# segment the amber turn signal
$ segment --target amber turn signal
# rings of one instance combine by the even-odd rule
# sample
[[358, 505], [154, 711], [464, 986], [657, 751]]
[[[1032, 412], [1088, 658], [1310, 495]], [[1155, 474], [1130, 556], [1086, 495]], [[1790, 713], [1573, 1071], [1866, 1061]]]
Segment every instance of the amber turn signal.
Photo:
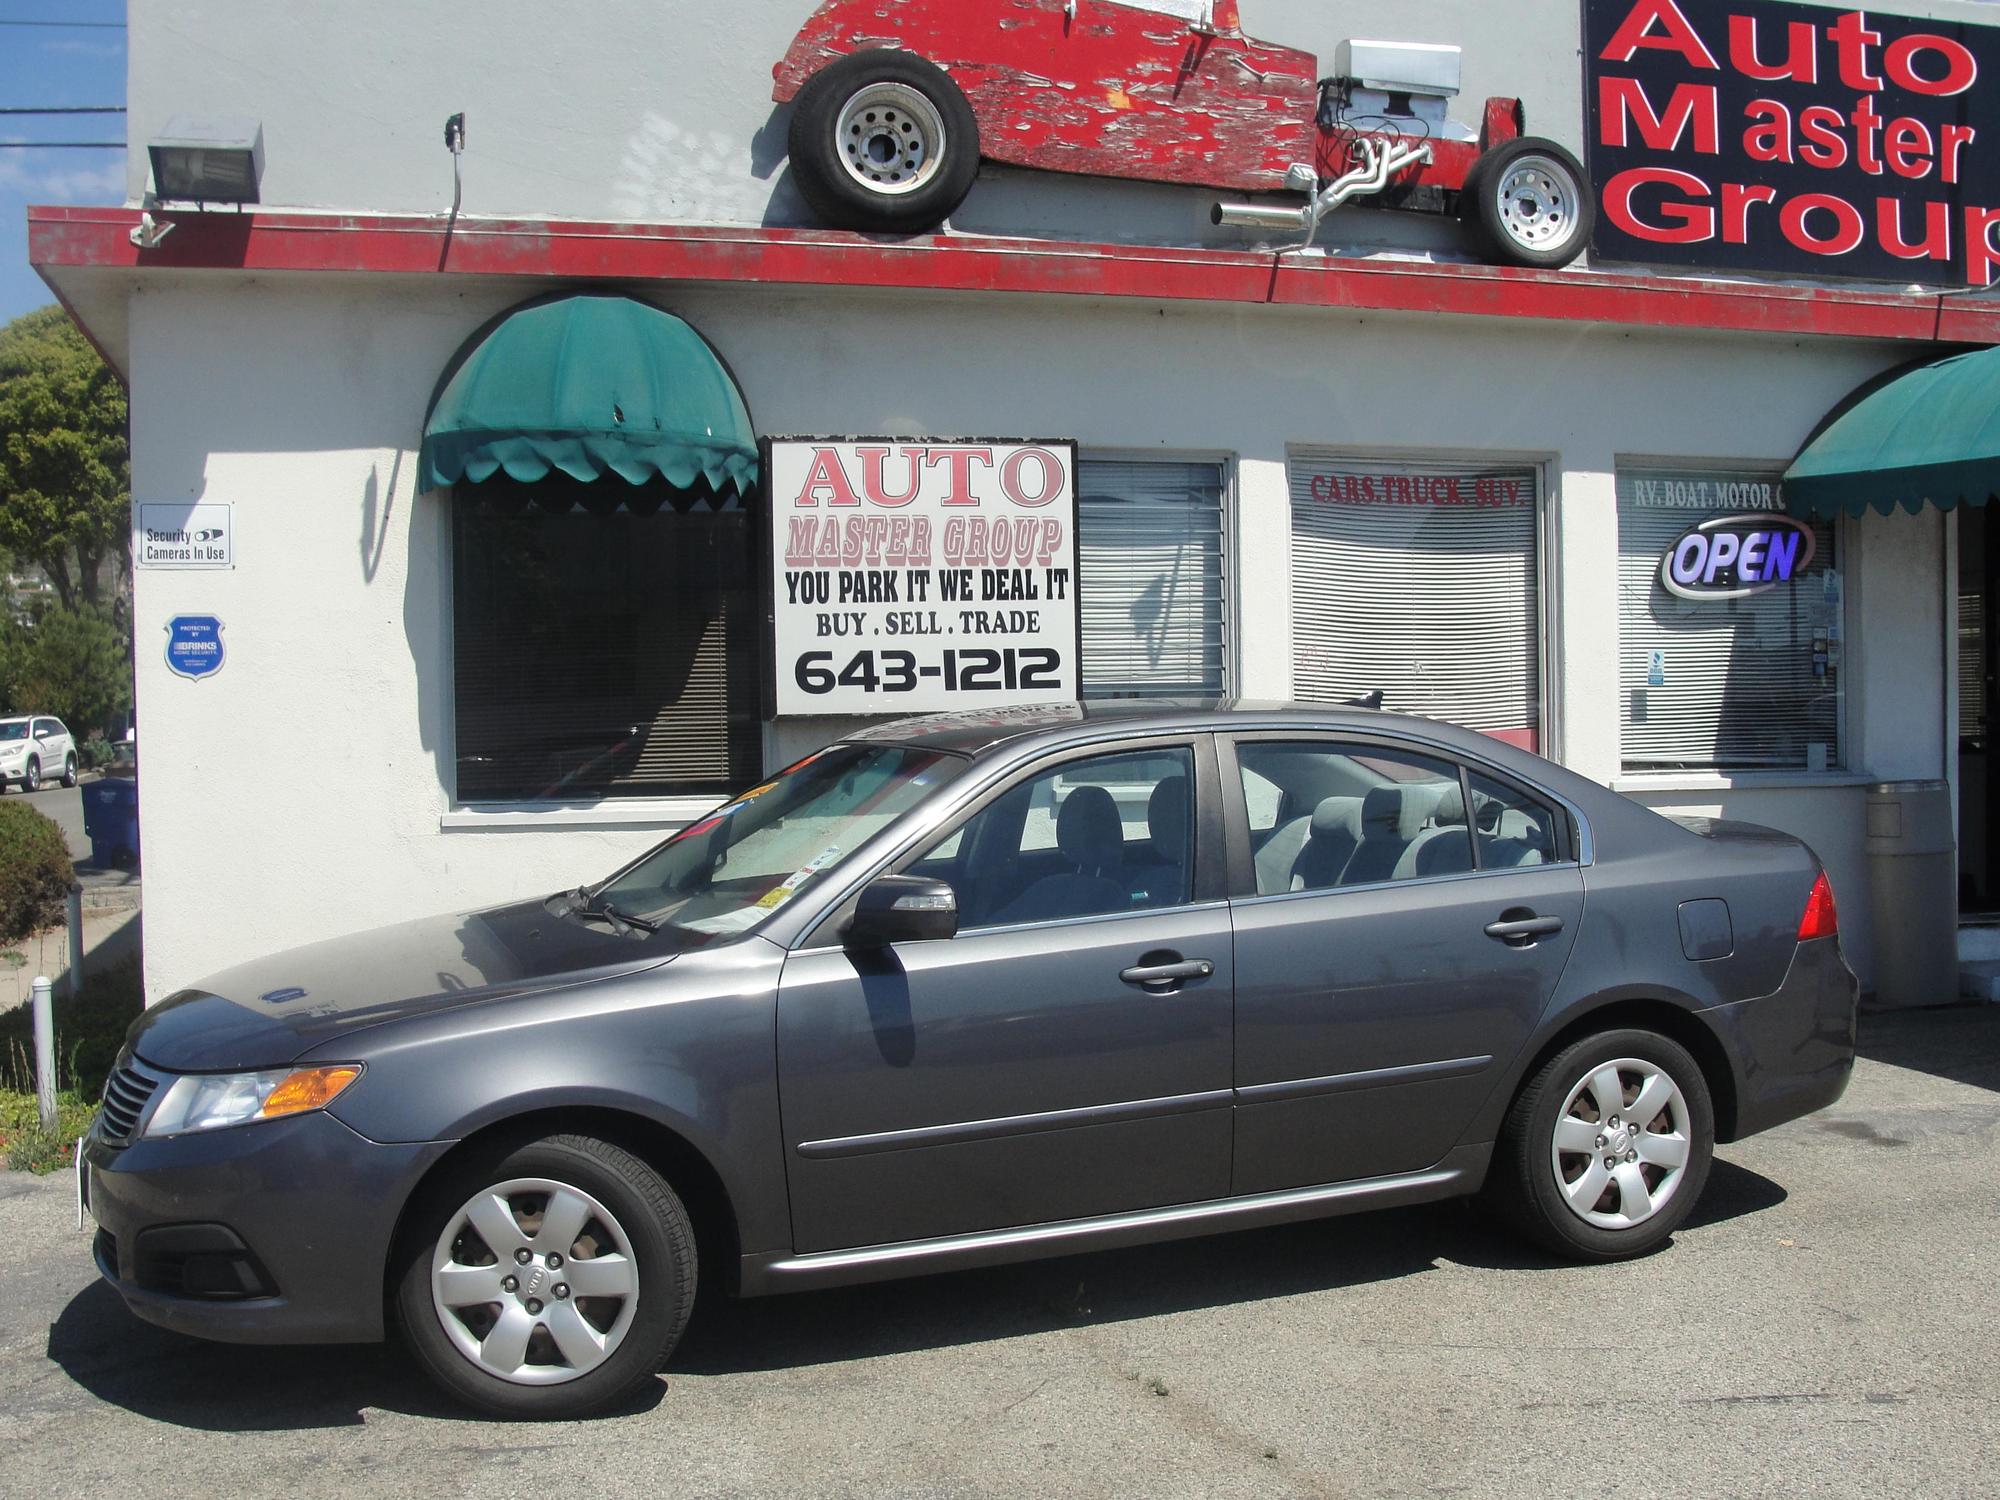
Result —
[[296, 1071], [287, 1076], [266, 1098], [259, 1112], [259, 1118], [270, 1119], [323, 1108], [360, 1076], [361, 1068], [355, 1065], [337, 1065]]

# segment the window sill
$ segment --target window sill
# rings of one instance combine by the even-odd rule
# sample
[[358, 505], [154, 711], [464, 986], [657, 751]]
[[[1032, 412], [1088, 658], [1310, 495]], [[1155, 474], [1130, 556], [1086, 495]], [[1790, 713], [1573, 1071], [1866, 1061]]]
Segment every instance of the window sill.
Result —
[[1880, 778], [1865, 773], [1846, 771], [1775, 770], [1771, 771], [1645, 773], [1614, 778], [1610, 789], [1626, 795], [1682, 792], [1748, 790], [1814, 790], [1870, 786]]
[[530, 802], [469, 805], [451, 808], [440, 816], [441, 831], [515, 831], [541, 829], [599, 829], [650, 828], [664, 831], [689, 824], [722, 803], [722, 798], [683, 797], [679, 798], [606, 801], [592, 804]]

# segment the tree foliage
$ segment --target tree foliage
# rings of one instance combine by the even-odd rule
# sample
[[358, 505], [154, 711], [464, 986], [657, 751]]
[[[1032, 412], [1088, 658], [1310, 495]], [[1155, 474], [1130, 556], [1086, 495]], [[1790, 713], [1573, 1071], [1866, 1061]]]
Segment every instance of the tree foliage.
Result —
[[96, 609], [46, 608], [35, 621], [23, 628], [0, 622], [0, 711], [17, 714], [43, 713], [57, 715], [78, 739], [106, 729], [131, 703], [132, 674], [125, 633]]
[[129, 461], [126, 396], [114, 375], [62, 308], [53, 306], [23, 315], [0, 329], [0, 551], [39, 566], [49, 577], [66, 611], [103, 603], [101, 579], [107, 559], [120, 558], [122, 578], [130, 569]]

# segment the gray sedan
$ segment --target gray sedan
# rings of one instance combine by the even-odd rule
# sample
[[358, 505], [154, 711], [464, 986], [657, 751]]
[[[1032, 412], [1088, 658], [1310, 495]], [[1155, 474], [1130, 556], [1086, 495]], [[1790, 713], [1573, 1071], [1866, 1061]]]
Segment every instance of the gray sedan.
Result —
[[1841, 957], [1827, 876], [1803, 843], [1754, 825], [1663, 818], [1535, 756], [1462, 729], [1371, 712], [1233, 708], [1013, 712], [912, 721], [867, 731], [796, 763], [591, 888], [320, 944], [222, 973], [152, 1009], [133, 1028], [81, 1163], [101, 1270], [139, 1316], [201, 1337], [254, 1342], [378, 1340], [395, 1327], [421, 1364], [462, 1398], [509, 1415], [567, 1416], [617, 1400], [662, 1367], [688, 1319], [698, 1276], [752, 1296], [1123, 1245], [1477, 1193], [1538, 1243], [1564, 1256], [1614, 1261], [1662, 1246], [1702, 1193], [1714, 1147], [1837, 1100], [1852, 1068], [1857, 982]]

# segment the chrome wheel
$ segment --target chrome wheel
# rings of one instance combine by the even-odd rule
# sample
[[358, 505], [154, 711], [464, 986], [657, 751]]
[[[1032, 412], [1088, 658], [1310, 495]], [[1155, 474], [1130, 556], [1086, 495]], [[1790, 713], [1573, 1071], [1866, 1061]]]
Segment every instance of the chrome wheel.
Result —
[[914, 193], [934, 179], [948, 151], [943, 114], [922, 92], [904, 83], [877, 82], [860, 89], [847, 100], [836, 119], [837, 154], [848, 175], [869, 193], [899, 197]]
[[1581, 186], [1563, 164], [1547, 156], [1526, 155], [1512, 163], [1494, 186], [1496, 215], [1500, 229], [1521, 248], [1536, 252], [1551, 252], [1577, 232], [1580, 225]]
[[471, 1197], [449, 1218], [432, 1254], [430, 1279], [432, 1303], [442, 1329], [458, 1351], [484, 1371], [518, 1385], [555, 1385], [585, 1376], [614, 1354], [631, 1328], [639, 1300], [638, 1268], [629, 1236], [610, 1211], [589, 1192], [543, 1177], [504, 1181]]
[[1573, 1085], [1558, 1115], [1549, 1152], [1558, 1194], [1575, 1216], [1597, 1229], [1632, 1229], [1661, 1213], [1676, 1194], [1689, 1161], [1692, 1124], [1688, 1102], [1673, 1078], [1656, 1064], [1629, 1056], [1600, 1064]]
[[39, 790], [41, 781], [41, 772], [38, 760], [31, 759], [27, 764], [24, 775], [24, 789], [31, 793]]

